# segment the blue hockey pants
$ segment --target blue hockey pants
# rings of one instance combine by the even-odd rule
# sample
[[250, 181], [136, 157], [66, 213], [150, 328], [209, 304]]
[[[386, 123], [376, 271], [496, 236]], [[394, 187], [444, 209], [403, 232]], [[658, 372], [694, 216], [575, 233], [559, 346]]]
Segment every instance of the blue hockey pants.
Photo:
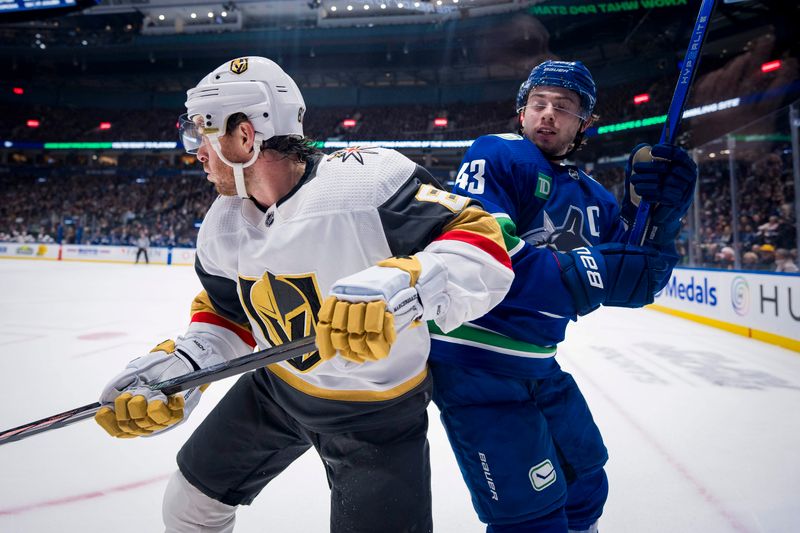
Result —
[[568, 529], [585, 530], [600, 517], [608, 492], [607, 480], [603, 467], [607, 459], [607, 451], [584, 398], [571, 375], [559, 369], [554, 375], [541, 379], [510, 377], [475, 369], [431, 361], [434, 389], [433, 399], [440, 411], [442, 420], [479, 518], [489, 525], [488, 533], [563, 532]]

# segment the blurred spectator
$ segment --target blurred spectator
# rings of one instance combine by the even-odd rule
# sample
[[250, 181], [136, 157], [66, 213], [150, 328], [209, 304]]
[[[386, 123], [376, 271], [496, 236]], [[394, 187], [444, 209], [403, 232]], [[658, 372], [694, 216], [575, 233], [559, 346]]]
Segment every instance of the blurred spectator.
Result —
[[718, 268], [723, 269], [732, 269], [734, 265], [735, 257], [735, 253], [733, 247], [725, 246], [717, 253], [715, 258]]
[[759, 254], [760, 262], [761, 266], [765, 269], [772, 269], [775, 264], [775, 247], [770, 244], [764, 244], [759, 247]]
[[783, 248], [780, 248], [775, 251], [775, 266], [776, 264], [775, 272], [798, 273], [800, 270], [797, 265], [793, 260], [789, 251]]
[[758, 267], [759, 259], [757, 254], [751, 251], [743, 253], [742, 262], [742, 266], [744, 270], [756, 270]]

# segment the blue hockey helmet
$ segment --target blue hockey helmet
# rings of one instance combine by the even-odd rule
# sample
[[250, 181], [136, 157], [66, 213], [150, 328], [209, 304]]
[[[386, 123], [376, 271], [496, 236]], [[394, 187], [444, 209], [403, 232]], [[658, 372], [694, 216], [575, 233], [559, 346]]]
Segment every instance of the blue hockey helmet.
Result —
[[538, 86], [548, 86], [561, 87], [575, 92], [579, 95], [583, 109], [587, 115], [591, 114], [595, 106], [596, 100], [596, 86], [591, 74], [585, 65], [579, 61], [568, 62], [564, 61], [547, 60], [533, 68], [527, 80], [521, 84], [516, 100], [516, 110], [518, 111], [527, 104], [527, 99], [531, 89]]

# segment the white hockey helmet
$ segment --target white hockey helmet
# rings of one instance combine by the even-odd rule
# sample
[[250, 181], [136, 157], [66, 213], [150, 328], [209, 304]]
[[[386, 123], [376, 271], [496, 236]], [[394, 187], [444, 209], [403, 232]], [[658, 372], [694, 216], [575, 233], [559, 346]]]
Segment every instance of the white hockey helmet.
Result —
[[[288, 135], [303, 136], [302, 120], [305, 113], [305, 102], [295, 82], [274, 61], [261, 57], [252, 56], [239, 58], [225, 63], [203, 78], [197, 86], [187, 91], [186, 114], [179, 118], [180, 138], [187, 152], [197, 153], [204, 134], [220, 159], [234, 169], [237, 192], [241, 197], [247, 197], [244, 187], [243, 169], [253, 164], [259, 155], [261, 143], [269, 138]], [[253, 156], [248, 163], [232, 163], [222, 155], [218, 138], [225, 134], [228, 118], [235, 113], [244, 113], [255, 129], [255, 140]]]

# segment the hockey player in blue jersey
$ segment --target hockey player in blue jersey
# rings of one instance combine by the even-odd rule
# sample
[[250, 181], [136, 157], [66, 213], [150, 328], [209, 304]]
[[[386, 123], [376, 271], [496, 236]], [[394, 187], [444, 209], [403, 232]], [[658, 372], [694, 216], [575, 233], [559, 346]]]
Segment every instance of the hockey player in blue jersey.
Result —
[[[572, 377], [560, 368], [554, 356], [569, 322], [602, 306], [640, 307], [652, 302], [654, 294], [663, 287], [677, 261], [674, 240], [692, 197], [697, 168], [683, 149], [667, 145], [652, 146], [652, 156], [634, 164], [631, 155], [626, 174], [626, 192], [622, 207], [604, 187], [574, 166], [561, 163], [581, 145], [585, 130], [592, 122], [597, 89], [587, 68], [580, 62], [547, 61], [534, 68], [519, 90], [516, 104], [520, 123], [519, 134], [486, 135], [476, 140], [466, 154], [456, 178], [454, 192], [478, 199], [500, 222], [516, 276], [507, 297], [487, 315], [444, 334], [433, 325], [430, 363], [434, 378], [434, 397], [476, 510], [490, 533], [595, 531], [609, 490], [604, 467], [608, 453], [584, 398]], [[643, 248], [626, 245], [628, 230], [636, 211], [639, 196], [652, 203], [653, 228]], [[639, 145], [632, 153], [646, 153], [651, 147]]]

